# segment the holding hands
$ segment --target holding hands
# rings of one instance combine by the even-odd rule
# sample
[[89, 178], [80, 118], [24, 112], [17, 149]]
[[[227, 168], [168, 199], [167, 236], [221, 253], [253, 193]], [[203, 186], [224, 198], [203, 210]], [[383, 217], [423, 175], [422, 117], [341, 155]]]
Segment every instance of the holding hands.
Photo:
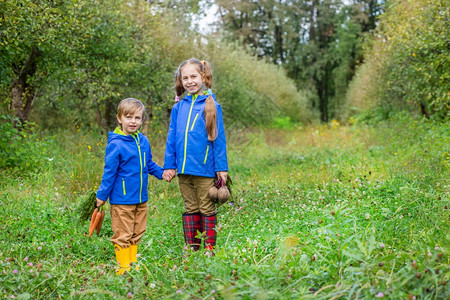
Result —
[[163, 180], [168, 181], [166, 182], [170, 182], [176, 175], [176, 170], [174, 169], [166, 169], [166, 171], [165, 169], [163, 173], [162, 177], [163, 175]]

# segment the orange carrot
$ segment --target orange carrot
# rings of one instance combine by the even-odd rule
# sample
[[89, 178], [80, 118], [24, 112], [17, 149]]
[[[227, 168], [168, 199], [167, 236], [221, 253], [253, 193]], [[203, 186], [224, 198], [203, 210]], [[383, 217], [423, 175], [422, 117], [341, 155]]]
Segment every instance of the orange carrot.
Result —
[[97, 215], [99, 215], [98, 210], [98, 208], [95, 208], [93, 213], [91, 217], [91, 220], [89, 228], [89, 233], [88, 237], [90, 237], [94, 231], [96, 227], [96, 223]]
[[97, 213], [95, 217], [95, 218], [92, 230], [89, 234], [88, 237], [90, 237], [93, 233], [97, 227], [98, 224], [101, 218], [102, 213], [101, 215], [101, 213]]
[[101, 212], [101, 216], [96, 228], [96, 232], [98, 236], [99, 235], [104, 219], [105, 215], [105, 211], [104, 210]]

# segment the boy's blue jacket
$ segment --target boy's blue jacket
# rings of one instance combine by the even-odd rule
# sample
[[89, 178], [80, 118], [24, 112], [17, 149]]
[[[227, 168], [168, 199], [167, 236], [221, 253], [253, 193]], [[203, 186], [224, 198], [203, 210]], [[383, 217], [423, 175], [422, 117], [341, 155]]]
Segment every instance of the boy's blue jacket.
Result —
[[100, 188], [97, 192], [97, 197], [101, 200], [105, 201], [109, 198], [110, 204], [138, 204], [148, 201], [148, 194], [147, 190], [148, 184], [148, 173], [162, 180], [163, 169], [152, 161], [151, 147], [148, 139], [143, 134], [139, 133], [129, 135], [125, 135], [119, 127], [113, 132], [109, 132], [108, 142], [105, 154], [105, 162], [104, 171]]
[[214, 93], [212, 94], [217, 110], [217, 137], [214, 142], [208, 141], [205, 123], [204, 109], [205, 105], [205, 101], [208, 95], [188, 95], [172, 107], [171, 120], [166, 144], [164, 169], [177, 169], [177, 174], [184, 174], [207, 177], [215, 177], [216, 171], [228, 171], [226, 143], [221, 105], [216, 101]]

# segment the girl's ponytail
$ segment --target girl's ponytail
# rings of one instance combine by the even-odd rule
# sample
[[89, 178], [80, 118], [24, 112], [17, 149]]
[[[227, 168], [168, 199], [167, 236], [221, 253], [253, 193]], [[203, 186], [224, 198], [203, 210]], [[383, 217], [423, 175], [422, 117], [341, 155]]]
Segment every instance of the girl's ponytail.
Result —
[[209, 141], [214, 141], [217, 136], [217, 111], [212, 94], [211, 90], [212, 82], [212, 74], [210, 64], [206, 61], [201, 61], [202, 69], [202, 74], [204, 77], [204, 82], [205, 86], [208, 90], [209, 97], [206, 99], [204, 111], [206, 128], [207, 133]]
[[208, 138], [209, 141], [213, 141], [216, 139], [217, 135], [217, 126], [216, 122], [217, 116], [217, 110], [213, 99], [211, 95], [209, 95], [209, 96], [206, 100], [204, 112], [205, 117], [205, 121]]

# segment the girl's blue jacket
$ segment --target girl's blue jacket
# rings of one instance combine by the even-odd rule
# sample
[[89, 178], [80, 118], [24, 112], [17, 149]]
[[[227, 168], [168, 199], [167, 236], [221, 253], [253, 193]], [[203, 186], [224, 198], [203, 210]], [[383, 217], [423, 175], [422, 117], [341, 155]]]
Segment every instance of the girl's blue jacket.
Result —
[[208, 95], [188, 95], [172, 107], [171, 118], [166, 145], [165, 156], [164, 169], [177, 169], [177, 174], [184, 174], [207, 177], [215, 177], [216, 171], [228, 171], [226, 143], [221, 105], [216, 101], [214, 93], [212, 94], [217, 110], [217, 137], [214, 142], [208, 141], [205, 123], [204, 109], [205, 105], [205, 101]]
[[148, 173], [162, 180], [163, 169], [152, 161], [151, 147], [148, 139], [143, 134], [139, 133], [129, 135], [125, 135], [120, 128], [116, 128], [114, 132], [109, 132], [108, 143], [106, 148], [104, 172], [100, 188], [97, 192], [97, 196], [100, 200], [107, 201], [109, 197], [110, 204], [138, 204], [148, 201], [148, 194], [147, 190], [148, 184]]

